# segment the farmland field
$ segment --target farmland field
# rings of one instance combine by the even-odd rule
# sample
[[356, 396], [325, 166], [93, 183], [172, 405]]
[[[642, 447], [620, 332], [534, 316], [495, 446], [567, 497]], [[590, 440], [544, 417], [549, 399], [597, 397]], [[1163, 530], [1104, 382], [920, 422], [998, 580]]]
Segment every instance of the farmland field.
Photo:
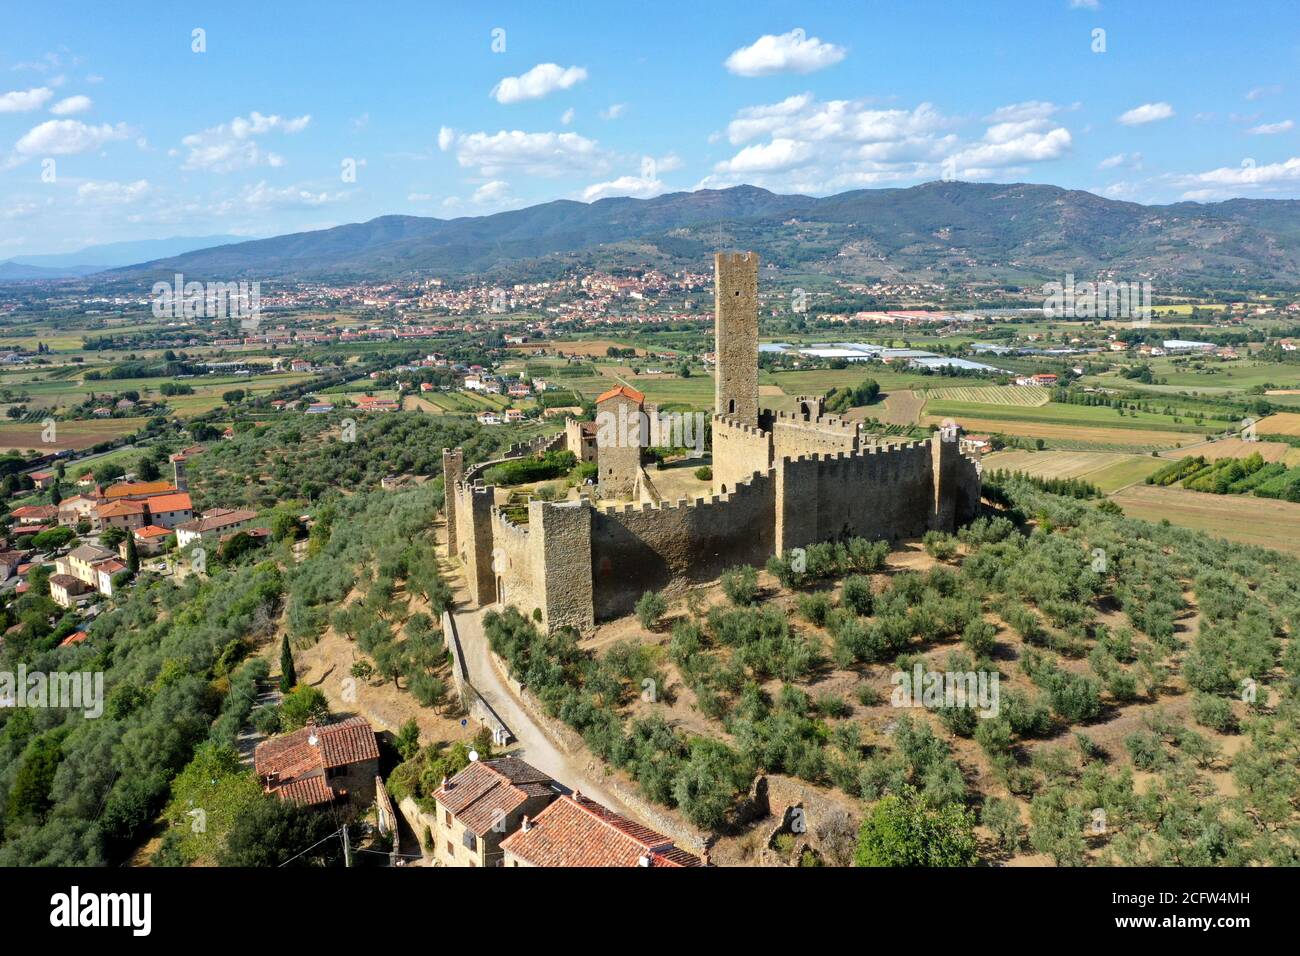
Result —
[[1268, 463], [1284, 461], [1288, 453], [1294, 450], [1288, 445], [1282, 443], [1265, 441], [1247, 442], [1239, 438], [1227, 438], [1200, 445], [1194, 448], [1177, 451], [1166, 451], [1161, 453], [1162, 457], [1175, 460], [1186, 455], [1202, 456], [1208, 461], [1215, 461], [1225, 457], [1244, 458], [1257, 453]]
[[1290, 436], [1300, 436], [1300, 413], [1285, 412], [1271, 415], [1259, 421], [1256, 426], [1256, 430], [1260, 435], [1275, 434]]
[[1147, 456], [1101, 452], [1037, 451], [1008, 450], [985, 456], [983, 463], [986, 470], [1020, 471], [1036, 477], [1051, 478], [1084, 478], [1108, 493], [1143, 479], [1163, 465], [1161, 461]]
[[1230, 498], [1173, 488], [1135, 485], [1112, 496], [1128, 515], [1150, 521], [1168, 520], [1173, 524], [1202, 531], [1227, 540], [1269, 548], [1300, 555], [1300, 504], [1261, 498], [1237, 496]]
[[[925, 414], [940, 419], [950, 417], [962, 422], [969, 416], [992, 422], [1080, 426], [1108, 431], [1118, 430], [1152, 432], [1162, 431], [1205, 434], [1220, 431], [1227, 427], [1226, 423], [1206, 421], [1203, 425], [1195, 425], [1189, 421], [1175, 422], [1174, 416], [1140, 411], [1121, 415], [1117, 410], [1109, 407], [1052, 403], [1035, 407], [995, 406], [967, 402], [945, 401], [928, 401]], [[1021, 434], [1018, 430], [1011, 433]]]
[[[963, 415], [952, 417], [969, 433], [998, 433], [1034, 439], [1039, 438], [1085, 450], [1136, 451], [1179, 447], [1205, 440], [1203, 434], [1080, 425], [1067, 425], [1000, 418], [996, 419]], [[927, 415], [921, 424], [941, 424], [946, 416]]]
[[49, 444], [42, 443], [43, 426], [39, 423], [21, 424], [0, 423], [0, 449], [35, 450], [45, 453], [66, 449], [81, 449], [134, 432], [143, 427], [147, 418], [113, 418], [78, 421], [60, 421], [55, 424], [55, 441]]
[[925, 390], [927, 399], [970, 403], [1018, 406], [1041, 406], [1047, 404], [1050, 399], [1050, 390], [1035, 386], [964, 386], [960, 387], [947, 387]]

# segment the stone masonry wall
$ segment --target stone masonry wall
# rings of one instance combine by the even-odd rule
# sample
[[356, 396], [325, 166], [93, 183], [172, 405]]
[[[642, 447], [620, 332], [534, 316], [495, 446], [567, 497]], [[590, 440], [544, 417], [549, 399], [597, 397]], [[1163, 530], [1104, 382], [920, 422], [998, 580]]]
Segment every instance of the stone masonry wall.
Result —
[[679, 594], [692, 584], [714, 580], [727, 568], [742, 564], [761, 566], [774, 551], [775, 480], [770, 472], [757, 474], [726, 495], [656, 506], [630, 504], [592, 511], [591, 546], [594, 616], [597, 621], [628, 614], [644, 592], [651, 590]]
[[758, 424], [758, 305], [757, 284], [759, 257], [755, 252], [741, 253], [716, 253], [715, 259], [715, 346], [717, 361], [715, 412], [752, 426]]
[[771, 466], [771, 439], [769, 434], [756, 427], [722, 416], [714, 415], [712, 421], [712, 490], [716, 495], [731, 491], [757, 471], [765, 473]]

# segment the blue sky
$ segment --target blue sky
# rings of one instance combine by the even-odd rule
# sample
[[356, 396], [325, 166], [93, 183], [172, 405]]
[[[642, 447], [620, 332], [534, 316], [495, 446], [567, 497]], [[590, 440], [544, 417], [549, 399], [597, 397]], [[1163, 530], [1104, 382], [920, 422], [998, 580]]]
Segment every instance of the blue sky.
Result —
[[1300, 198], [1300, 16], [1289, 2], [951, 2], [787, 3], [719, 0], [643, 3], [261, 3], [5, 3], [0, 44], [0, 259], [119, 240], [224, 233], [265, 236], [398, 213], [444, 217], [479, 215], [560, 198], [583, 200], [749, 183], [780, 191], [823, 195], [856, 188], [907, 186], [939, 178], [1051, 183], [1136, 202], [1212, 201], [1235, 196]]

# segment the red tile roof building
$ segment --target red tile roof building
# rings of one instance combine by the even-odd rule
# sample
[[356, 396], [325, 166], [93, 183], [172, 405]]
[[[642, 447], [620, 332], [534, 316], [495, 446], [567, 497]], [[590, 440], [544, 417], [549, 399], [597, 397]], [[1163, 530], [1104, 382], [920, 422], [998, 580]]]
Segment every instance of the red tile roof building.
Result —
[[671, 838], [630, 820], [575, 792], [556, 800], [533, 820], [525, 823], [502, 843], [506, 866], [575, 867], [683, 867], [705, 865], [700, 858], [675, 846]]
[[330, 803], [345, 796], [358, 805], [366, 806], [373, 798], [379, 755], [375, 733], [364, 717], [352, 717], [335, 723], [308, 726], [294, 732], [264, 741], [255, 748], [254, 766], [268, 793], [274, 793], [282, 799], [309, 806]]
[[496, 866], [501, 864], [502, 855], [500, 845], [503, 838], [516, 829], [527, 815], [540, 813], [560, 792], [548, 775], [517, 758], [503, 757], [482, 761], [475, 760], [449, 780], [435, 794], [437, 813], [434, 853], [436, 862], [446, 866]]

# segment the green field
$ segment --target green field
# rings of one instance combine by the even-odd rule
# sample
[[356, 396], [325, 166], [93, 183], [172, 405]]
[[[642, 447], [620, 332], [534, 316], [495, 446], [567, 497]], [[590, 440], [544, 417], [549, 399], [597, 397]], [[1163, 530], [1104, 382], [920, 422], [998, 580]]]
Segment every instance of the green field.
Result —
[[926, 397], [932, 400], [1000, 405], [1033, 407], [1047, 404], [1051, 396], [1050, 389], [1034, 386], [962, 386], [928, 389], [925, 393]]
[[1140, 411], [1134, 412], [1126, 410], [1122, 416], [1118, 410], [1109, 407], [1052, 403], [1035, 407], [998, 406], [980, 403], [948, 401], [928, 401], [924, 413], [937, 417], [970, 418], [992, 421], [1084, 426], [1082, 427], [1140, 431], [1199, 432], [1206, 433], [1222, 431], [1227, 427], [1225, 423], [1207, 421], [1199, 426], [1188, 420], [1176, 422], [1173, 416]]

